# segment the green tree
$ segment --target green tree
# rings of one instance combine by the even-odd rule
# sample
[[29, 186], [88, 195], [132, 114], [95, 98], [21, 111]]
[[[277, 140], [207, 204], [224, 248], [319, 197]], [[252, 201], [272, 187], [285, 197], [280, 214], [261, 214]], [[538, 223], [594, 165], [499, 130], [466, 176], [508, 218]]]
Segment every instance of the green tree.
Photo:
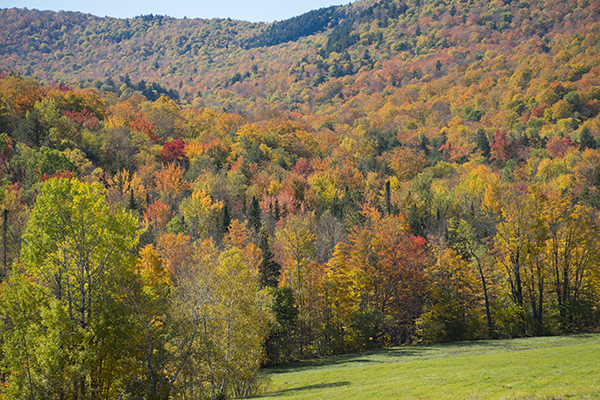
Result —
[[426, 269], [428, 298], [429, 303], [424, 308], [424, 312], [417, 322], [419, 334], [425, 342], [443, 342], [476, 339], [481, 333], [482, 322], [479, 314], [476, 290], [476, 278], [471, 267], [452, 249], [439, 247], [433, 250], [435, 261]]
[[[23, 236], [24, 242], [22, 252], [23, 274], [43, 295], [44, 300], [34, 305], [36, 318], [23, 322], [23, 332], [36, 332], [29, 344], [32, 354], [47, 354], [33, 359], [22, 359], [22, 365], [37, 372], [32, 374], [15, 365], [11, 371], [10, 385], [22, 385], [25, 378], [29, 379], [30, 395], [36, 398], [68, 398], [91, 399], [113, 397], [130, 372], [125, 361], [129, 358], [134, 329], [129, 307], [123, 295], [122, 284], [132, 279], [135, 259], [131, 250], [136, 246], [139, 237], [136, 219], [128, 212], [112, 210], [106, 202], [104, 188], [98, 184], [87, 184], [77, 180], [51, 179], [43, 184]], [[19, 357], [13, 353], [18, 350], [4, 346], [3, 351], [13, 359]], [[28, 351], [20, 357], [27, 357]]]
[[482, 156], [487, 160], [490, 156], [491, 155], [489, 143], [484, 129], [483, 128], [479, 128], [476, 133], [476, 141], [477, 147], [481, 152]]
[[137, 279], [128, 287], [127, 296], [134, 308], [135, 317], [140, 326], [139, 339], [136, 347], [138, 351], [136, 359], [131, 361], [134, 365], [135, 375], [129, 380], [123, 392], [133, 398], [145, 398], [151, 400], [168, 399], [189, 356], [190, 343], [195, 340], [195, 332], [191, 337], [176, 329], [176, 325], [170, 322], [174, 319], [170, 304], [170, 294], [173, 288], [173, 282], [165, 267], [165, 263], [155, 250], [153, 245], [148, 245], [140, 250], [137, 266]]
[[596, 139], [592, 136], [588, 127], [584, 126], [580, 131], [580, 141], [579, 139], [580, 146], [580, 150], [585, 150], [585, 148], [595, 149], [597, 146]]
[[298, 320], [299, 311], [296, 305], [294, 294], [292, 289], [288, 287], [281, 287], [279, 288], [272, 288], [270, 291], [273, 298], [271, 308], [274, 314], [274, 320], [272, 323], [272, 329], [269, 337], [265, 345], [269, 363], [275, 363], [284, 362], [290, 359], [295, 350], [294, 341], [294, 334]]
[[35, 103], [33, 109], [29, 111], [27, 111], [23, 126], [27, 138], [37, 147], [44, 145], [48, 140], [50, 129], [53, 128], [59, 119], [59, 112], [54, 101], [50, 98], [45, 98]]
[[[474, 225], [478, 223], [474, 220], [472, 224], [462, 219], [459, 221], [450, 221], [446, 234], [446, 238], [449, 247], [456, 251], [460, 257], [473, 265], [476, 270], [479, 277], [484, 298], [488, 335], [492, 336], [493, 330], [493, 324], [490, 303], [490, 290], [489, 277], [486, 276], [486, 261], [488, 257], [488, 253], [485, 241], [490, 238], [475, 230]], [[483, 231], [481, 225], [479, 231]]]
[[222, 213], [223, 204], [219, 201], [215, 201], [207, 194], [203, 191], [199, 190], [195, 190], [192, 195], [186, 198], [180, 203], [179, 208], [180, 212], [183, 217], [189, 233], [192, 237], [201, 241], [212, 235], [217, 235], [222, 227], [219, 226], [219, 220]]

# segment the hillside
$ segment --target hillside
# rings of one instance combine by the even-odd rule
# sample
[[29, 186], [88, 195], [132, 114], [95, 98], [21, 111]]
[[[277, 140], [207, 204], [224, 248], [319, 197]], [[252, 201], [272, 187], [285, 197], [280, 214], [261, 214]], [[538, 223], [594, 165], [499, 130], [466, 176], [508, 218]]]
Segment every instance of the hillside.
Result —
[[[349, 6], [335, 7], [314, 11], [293, 19], [268, 25], [222, 20], [180, 20], [159, 16], [144, 16], [128, 20], [120, 20], [73, 13], [57, 13], [10, 9], [1, 10], [3, 23], [0, 34], [4, 37], [0, 51], [2, 68], [36, 76], [46, 81], [72, 82], [111, 78], [118, 84], [113, 88], [120, 96], [121, 78], [154, 81], [179, 91], [180, 96], [191, 102], [200, 94], [211, 105], [224, 103], [222, 90], [230, 91], [240, 98], [261, 99], [286, 107], [330, 101], [336, 96], [335, 86], [352, 87], [355, 92], [369, 92], [370, 83], [364, 84], [360, 76], [375, 77], [382, 90], [394, 91], [402, 84], [419, 82], [428, 83], [469, 70], [485, 75], [484, 69], [500, 62], [492, 52], [505, 53], [509, 51], [502, 67], [507, 78], [514, 75], [521, 56], [553, 58], [562, 51], [569, 52], [568, 59], [556, 60], [562, 70], [561, 80], [571, 80], [588, 71], [594, 63], [589, 58], [581, 63], [582, 53], [568, 49], [580, 45], [572, 41], [581, 32], [592, 41], [596, 33], [597, 6], [594, 2], [579, 4], [575, 2], [511, 2], [506, 4], [459, 2], [448, 3], [438, 2], [418, 4], [386, 0], [365, 4], [357, 2]], [[540, 72], [530, 65], [533, 81]]]
[[240, 397], [258, 393], [262, 366], [405, 344], [566, 334], [596, 330], [600, 323], [600, 3], [593, 1], [363, 0], [344, 6], [321, 9], [270, 25], [224, 20], [182, 20], [152, 15], [123, 20], [79, 14], [0, 9], [0, 205], [3, 211], [0, 246], [0, 396], [56, 399]]
[[[386, 129], [415, 132], [406, 138], [414, 142], [421, 132], [430, 139], [458, 115], [471, 132], [469, 140], [456, 143], [456, 151], [466, 154], [472, 149], [474, 132], [479, 126], [496, 129], [511, 128], [539, 105], [537, 114], [555, 105], [567, 92], [577, 91], [585, 104], [569, 104], [566, 111], [547, 121], [552, 125], [563, 119], [561, 129], [576, 131], [581, 123], [596, 115], [594, 87], [597, 74], [598, 5], [594, 2], [583, 4], [572, 2], [511, 2], [506, 4], [461, 2], [401, 3], [385, 1], [318, 10], [290, 20], [269, 25], [220, 20], [179, 20], [158, 16], [144, 16], [129, 20], [104, 19], [75, 13], [56, 13], [10, 9], [1, 11], [3, 20], [0, 68], [50, 81], [89, 86], [125, 98], [149, 82], [178, 92], [177, 97], [186, 103], [252, 114], [257, 108], [296, 111], [304, 115], [328, 115], [338, 122], [351, 125], [363, 116], [380, 114], [367, 124]], [[543, 98], [551, 85], [561, 82], [558, 97]], [[290, 38], [297, 41], [279, 43]]]

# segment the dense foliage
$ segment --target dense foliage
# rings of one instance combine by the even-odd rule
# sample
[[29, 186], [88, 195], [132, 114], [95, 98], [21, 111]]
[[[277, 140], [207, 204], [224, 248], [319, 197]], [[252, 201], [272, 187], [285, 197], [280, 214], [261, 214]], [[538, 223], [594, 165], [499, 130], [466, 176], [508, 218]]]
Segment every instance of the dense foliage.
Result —
[[341, 19], [347, 16], [344, 11], [344, 7], [337, 6], [330, 7], [312, 11], [290, 19], [271, 24], [260, 34], [248, 40], [243, 46], [247, 48], [265, 46], [272, 46], [291, 41], [295, 41], [303, 37], [308, 36], [324, 31], [333, 25], [337, 25]]
[[[397, 344], [568, 333], [598, 328], [600, 321], [600, 21], [596, 2], [464, 2], [384, 0], [316, 11], [303, 18], [324, 18], [330, 12], [345, 12], [343, 19], [305, 35], [294, 27], [302, 17], [270, 26], [223, 20], [204, 21], [152, 16], [121, 20], [72, 13], [2, 10], [0, 65], [8, 70], [0, 75], [0, 199], [2, 203], [1, 369], [2, 391], [16, 398], [119, 398], [214, 398], [255, 393], [261, 388], [260, 365]], [[266, 38], [284, 26], [291, 35], [274, 46]], [[243, 47], [262, 34], [265, 42]]]

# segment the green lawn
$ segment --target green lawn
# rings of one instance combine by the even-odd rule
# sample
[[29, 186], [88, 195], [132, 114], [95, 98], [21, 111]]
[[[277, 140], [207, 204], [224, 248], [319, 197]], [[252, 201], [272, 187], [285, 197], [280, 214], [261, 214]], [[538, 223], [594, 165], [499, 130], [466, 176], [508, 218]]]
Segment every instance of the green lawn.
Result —
[[384, 349], [371, 352], [330, 358], [268, 369], [271, 382], [267, 395], [256, 398], [273, 399], [325, 399], [329, 400], [378, 399], [600, 399], [600, 334], [582, 334], [570, 336], [464, 342], [426, 346], [415, 346]]

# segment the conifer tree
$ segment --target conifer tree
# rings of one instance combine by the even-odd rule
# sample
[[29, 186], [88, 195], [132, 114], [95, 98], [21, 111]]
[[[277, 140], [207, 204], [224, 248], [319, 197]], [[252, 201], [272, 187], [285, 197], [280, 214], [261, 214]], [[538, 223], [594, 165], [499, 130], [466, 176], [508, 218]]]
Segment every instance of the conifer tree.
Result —
[[281, 216], [280, 209], [278, 201], [278, 200], [276, 197], [274, 208], [273, 215], [275, 222], [278, 222], [280, 220]]
[[248, 212], [248, 226], [253, 229], [258, 233], [260, 230], [262, 225], [261, 220], [261, 213], [259, 203], [257, 198], [253, 195]]
[[229, 226], [231, 222], [231, 216], [229, 212], [229, 208], [227, 204], [225, 204], [223, 208], [223, 212], [222, 217], [220, 221], [220, 231], [223, 235], [229, 231]]
[[420, 138], [419, 149], [422, 150], [425, 155], [425, 156], [429, 156], [430, 152], [429, 148], [430, 144], [430, 142], [428, 138], [422, 133], [421, 132]]
[[261, 238], [259, 246], [262, 252], [262, 261], [260, 267], [260, 284], [262, 287], [269, 286], [274, 288], [278, 285], [281, 267], [274, 259], [274, 254], [270, 249], [268, 232], [265, 229], [261, 229]]
[[580, 137], [580, 149], [583, 150], [586, 148], [595, 149], [596, 147], [596, 142], [594, 138], [587, 127], [583, 127], [581, 130]]
[[130, 189], [130, 193], [128, 207], [131, 210], [136, 210], [137, 208], [137, 207], [134, 196], [133, 189]]
[[490, 150], [489, 142], [486, 136], [485, 131], [483, 128], [479, 128], [476, 133], [476, 141], [477, 147], [481, 152], [482, 156], [486, 158], [487, 159], [489, 159], [490, 155], [491, 155]]

